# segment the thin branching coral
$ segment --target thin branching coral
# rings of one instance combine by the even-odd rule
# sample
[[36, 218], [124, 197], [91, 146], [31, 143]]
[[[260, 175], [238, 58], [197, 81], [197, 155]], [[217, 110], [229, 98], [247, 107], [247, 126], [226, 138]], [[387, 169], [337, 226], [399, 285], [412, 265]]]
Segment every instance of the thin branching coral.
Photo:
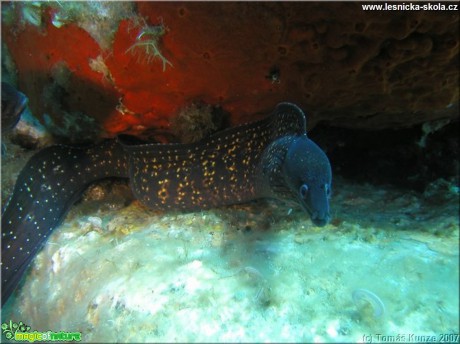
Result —
[[126, 50], [126, 54], [128, 52], [136, 53], [134, 52], [140, 49], [143, 50], [148, 62], [149, 63], [156, 58], [161, 59], [163, 66], [163, 71], [165, 71], [167, 65], [173, 66], [171, 62], [164, 57], [159, 48], [159, 43], [160, 39], [166, 32], [166, 28], [162, 21], [160, 24], [151, 26], [147, 25], [144, 21], [144, 25], [139, 33], [136, 38], [136, 42]]

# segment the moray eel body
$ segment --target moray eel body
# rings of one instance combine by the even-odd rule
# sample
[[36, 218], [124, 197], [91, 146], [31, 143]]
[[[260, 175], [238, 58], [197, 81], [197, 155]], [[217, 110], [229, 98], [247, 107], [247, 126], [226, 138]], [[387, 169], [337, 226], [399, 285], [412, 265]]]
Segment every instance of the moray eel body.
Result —
[[62, 145], [51, 146], [40, 151], [31, 158], [18, 176], [12, 196], [8, 202], [2, 216], [2, 306], [16, 286], [30, 263], [46, 241], [53, 229], [57, 227], [69, 208], [79, 197], [91, 182], [108, 177], [128, 177], [128, 170], [126, 157], [122, 149], [116, 141], [110, 140], [86, 149], [69, 147]]
[[6, 207], [2, 217], [2, 306], [14, 290], [31, 261], [72, 204], [91, 182], [110, 177], [129, 178], [132, 191], [137, 199], [150, 208], [163, 210], [176, 209], [188, 211], [246, 202], [259, 198], [270, 197], [300, 204], [309, 214], [314, 224], [322, 227], [330, 220], [329, 209], [329, 198], [331, 183], [331, 169], [328, 159], [322, 150], [306, 136], [306, 115], [296, 106], [289, 103], [280, 103], [271, 115], [261, 121], [225, 130], [193, 144], [141, 144], [121, 135], [117, 140], [109, 140], [89, 148], [76, 148], [60, 145], [47, 148], [39, 152], [31, 158], [18, 177], [13, 194]]

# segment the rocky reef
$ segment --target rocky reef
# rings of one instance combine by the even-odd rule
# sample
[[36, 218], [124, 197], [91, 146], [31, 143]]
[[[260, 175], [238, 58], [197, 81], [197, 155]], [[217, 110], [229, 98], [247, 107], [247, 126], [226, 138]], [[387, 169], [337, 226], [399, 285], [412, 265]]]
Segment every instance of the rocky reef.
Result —
[[36, 256], [23, 281], [2, 310], [2, 342], [15, 328], [42, 331], [69, 330], [86, 342], [190, 342], [285, 342], [458, 341], [459, 305], [459, 178], [459, 57], [459, 10], [370, 11], [357, 2], [38, 2], [2, 2], [2, 78], [28, 97], [28, 106], [16, 128], [2, 133], [2, 206], [6, 204], [21, 169], [37, 150], [54, 143], [86, 144], [128, 133], [144, 141], [193, 143], [219, 130], [266, 117], [280, 101], [292, 101], [307, 113], [308, 134], [326, 153], [332, 165], [331, 221], [321, 228], [314, 226], [300, 208], [267, 199], [244, 204], [192, 212], [149, 210], [136, 201], [125, 180], [105, 180], [90, 186]]
[[198, 101], [221, 107], [230, 114], [231, 124], [251, 121], [263, 116], [279, 102], [288, 100], [299, 105], [309, 113], [310, 128], [321, 122], [341, 127], [369, 129], [402, 128], [440, 119], [458, 119], [458, 82], [459, 64], [458, 11], [365, 11], [360, 3], [236, 3], [100, 2], [87, 4], [35, 2], [15, 3], [2, 3], [3, 18], [2, 27], [3, 50], [8, 50], [11, 55], [10, 71], [17, 71], [17, 86], [29, 97], [32, 112], [57, 135], [66, 136], [54, 128], [67, 126], [67, 135], [75, 135], [77, 128], [70, 123], [81, 122], [80, 134], [90, 128], [93, 136], [109, 136], [122, 132], [138, 134], [149, 128], [167, 129], [171, 120], [192, 102]]

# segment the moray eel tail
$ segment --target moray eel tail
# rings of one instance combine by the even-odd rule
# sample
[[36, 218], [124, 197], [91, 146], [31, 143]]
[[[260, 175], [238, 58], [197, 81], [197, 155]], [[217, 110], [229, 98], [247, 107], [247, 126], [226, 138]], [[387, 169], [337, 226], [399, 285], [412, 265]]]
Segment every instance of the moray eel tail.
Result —
[[89, 184], [97, 180], [110, 177], [128, 178], [127, 159], [123, 150], [116, 140], [109, 140], [89, 148], [74, 148], [62, 145], [58, 145], [46, 148], [32, 157], [18, 176], [13, 195], [7, 204], [2, 216], [2, 305], [5, 303], [20, 281], [27, 267], [64, 216], [72, 203], [76, 201]]

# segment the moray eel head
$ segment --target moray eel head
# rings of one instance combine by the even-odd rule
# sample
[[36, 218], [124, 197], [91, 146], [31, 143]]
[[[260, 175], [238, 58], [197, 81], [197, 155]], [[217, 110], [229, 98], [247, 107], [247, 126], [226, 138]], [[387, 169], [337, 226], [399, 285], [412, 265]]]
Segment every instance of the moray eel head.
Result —
[[286, 154], [283, 166], [284, 177], [289, 188], [296, 198], [296, 200], [309, 214], [313, 223], [318, 226], [324, 226], [330, 221], [329, 202], [331, 191], [331, 184], [332, 176], [330, 163], [325, 153], [311, 140], [305, 135], [297, 137], [291, 142]]

